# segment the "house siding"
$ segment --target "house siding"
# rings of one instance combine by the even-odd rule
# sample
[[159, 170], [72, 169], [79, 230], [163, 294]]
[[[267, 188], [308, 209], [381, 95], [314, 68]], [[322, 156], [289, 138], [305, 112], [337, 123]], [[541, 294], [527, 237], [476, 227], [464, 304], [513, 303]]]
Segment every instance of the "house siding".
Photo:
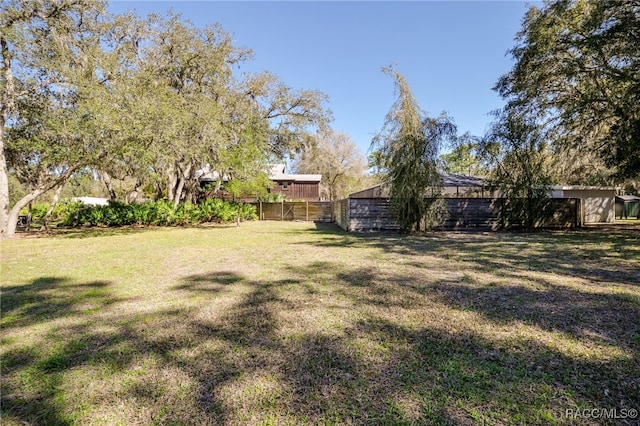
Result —
[[[270, 194], [280, 194], [287, 199], [292, 200], [315, 201], [320, 201], [319, 186], [319, 182], [275, 182], [278, 184], [270, 189]], [[285, 188], [285, 183], [287, 184], [287, 188]]]

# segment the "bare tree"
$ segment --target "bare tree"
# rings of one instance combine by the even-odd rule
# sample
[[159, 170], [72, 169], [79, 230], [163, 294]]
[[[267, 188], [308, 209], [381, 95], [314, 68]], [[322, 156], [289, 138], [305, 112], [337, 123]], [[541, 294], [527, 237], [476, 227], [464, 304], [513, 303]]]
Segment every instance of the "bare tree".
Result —
[[330, 129], [319, 133], [313, 138], [311, 143], [293, 164], [293, 169], [300, 173], [322, 174], [321, 195], [332, 201], [346, 197], [351, 192], [360, 188], [365, 178], [366, 160], [364, 156], [347, 134], [334, 131]]

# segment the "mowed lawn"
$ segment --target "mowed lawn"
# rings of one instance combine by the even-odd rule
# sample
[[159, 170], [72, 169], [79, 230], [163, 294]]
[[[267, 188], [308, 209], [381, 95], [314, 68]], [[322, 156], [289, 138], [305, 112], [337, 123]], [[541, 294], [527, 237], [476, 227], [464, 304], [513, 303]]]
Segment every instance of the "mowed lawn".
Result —
[[[184, 228], [67, 231], [48, 237], [2, 240], [1, 301], [2, 424], [157, 425], [453, 424], [638, 424], [628, 414], [640, 408], [640, 234], [637, 230], [611, 234], [595, 231], [531, 233], [435, 233], [423, 236], [391, 234], [350, 235], [331, 225], [278, 222], [253, 222], [235, 226]], [[571, 411], [615, 408], [618, 419], [572, 418]]]

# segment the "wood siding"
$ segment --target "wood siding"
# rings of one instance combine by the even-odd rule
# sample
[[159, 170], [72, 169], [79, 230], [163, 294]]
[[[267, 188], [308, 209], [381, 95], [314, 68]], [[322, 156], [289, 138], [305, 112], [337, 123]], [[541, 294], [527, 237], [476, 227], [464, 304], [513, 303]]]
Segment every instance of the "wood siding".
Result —
[[[446, 198], [448, 214], [437, 229], [450, 230], [495, 230], [503, 228], [516, 227], [521, 224], [513, 224], [507, 223], [509, 205], [508, 200], [500, 198]], [[334, 215], [339, 226], [346, 230], [362, 232], [373, 231], [399, 230], [400, 226], [389, 213], [389, 200], [382, 198], [360, 198], [339, 201], [340, 205], [337, 209], [334, 205]], [[544, 216], [539, 221], [539, 226], [543, 227], [564, 228], [573, 228], [581, 226], [580, 213], [580, 199], [550, 199], [545, 209]]]
[[286, 189], [285, 186], [285, 182], [277, 182], [277, 185], [270, 189], [270, 194], [282, 194], [286, 199], [291, 200], [316, 201], [320, 201], [319, 182], [286, 182]]

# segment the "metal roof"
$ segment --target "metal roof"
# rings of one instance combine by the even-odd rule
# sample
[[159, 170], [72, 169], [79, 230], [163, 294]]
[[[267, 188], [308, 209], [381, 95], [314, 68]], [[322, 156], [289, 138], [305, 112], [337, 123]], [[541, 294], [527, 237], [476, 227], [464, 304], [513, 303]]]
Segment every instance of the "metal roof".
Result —
[[616, 187], [608, 186], [588, 186], [572, 185], [562, 186], [564, 185], [561, 185], [557, 186], [551, 186], [550, 188], [553, 190], [603, 190], [610, 191], [618, 189]]
[[618, 195], [615, 197], [621, 199], [624, 201], [635, 201], [640, 200], [640, 197], [633, 195]]
[[[322, 174], [292, 174], [284, 173], [285, 169], [285, 164], [278, 164], [274, 165], [268, 165], [269, 180], [280, 181], [303, 182], [321, 182]], [[207, 182], [217, 181], [220, 176], [219, 172], [210, 170], [210, 168], [208, 165], [195, 172], [200, 181]], [[231, 178], [225, 173], [223, 176], [223, 181], [227, 181]]]
[[[447, 173], [440, 173], [443, 189], [452, 188], [475, 188], [490, 187], [489, 183], [484, 178]], [[350, 194], [349, 197], [353, 198], [374, 197], [372, 198], [388, 197], [390, 182], [385, 182]]]
[[486, 181], [482, 178], [449, 173], [440, 173], [442, 181], [442, 186], [447, 187], [482, 187], [488, 185]]
[[296, 174], [276, 173], [272, 173], [269, 175], [269, 179], [275, 181], [281, 181], [304, 182], [321, 182], [322, 174]]

